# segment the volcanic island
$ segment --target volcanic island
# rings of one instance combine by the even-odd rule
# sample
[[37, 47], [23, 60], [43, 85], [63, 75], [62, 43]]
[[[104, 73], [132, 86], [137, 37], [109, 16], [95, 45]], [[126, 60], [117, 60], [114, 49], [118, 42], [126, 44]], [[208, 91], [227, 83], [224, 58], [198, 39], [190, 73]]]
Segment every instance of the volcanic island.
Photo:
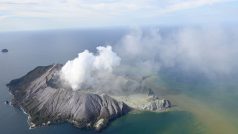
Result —
[[151, 111], [156, 112], [167, 111], [171, 106], [170, 100], [162, 99], [155, 95], [152, 89], [144, 89], [144, 91], [140, 93], [127, 95], [116, 95], [104, 93], [99, 93], [91, 91], [80, 90], [74, 91], [68, 86], [61, 84], [60, 79], [58, 75], [63, 65], [61, 64], [55, 64], [53, 65], [45, 66], [41, 66], [37, 67], [22, 77], [11, 81], [7, 84], [9, 91], [13, 96], [10, 104], [17, 108], [21, 109], [25, 113], [28, 115], [28, 123], [31, 128], [53, 124], [61, 123], [66, 122], [70, 123], [79, 128], [85, 128], [94, 129], [97, 131], [99, 131], [106, 127], [110, 122], [130, 112], [135, 111]]

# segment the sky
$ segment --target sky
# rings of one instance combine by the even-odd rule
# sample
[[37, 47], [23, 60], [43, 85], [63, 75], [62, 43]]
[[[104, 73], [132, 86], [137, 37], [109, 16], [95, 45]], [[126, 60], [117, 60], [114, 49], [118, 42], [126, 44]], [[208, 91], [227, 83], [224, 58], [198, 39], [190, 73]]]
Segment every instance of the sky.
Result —
[[182, 25], [205, 24], [234, 24], [238, 22], [238, 0], [0, 0], [0, 31], [12, 31], [31, 30], [54, 29], [77, 28], [113, 27], [128, 26], [160, 25]]

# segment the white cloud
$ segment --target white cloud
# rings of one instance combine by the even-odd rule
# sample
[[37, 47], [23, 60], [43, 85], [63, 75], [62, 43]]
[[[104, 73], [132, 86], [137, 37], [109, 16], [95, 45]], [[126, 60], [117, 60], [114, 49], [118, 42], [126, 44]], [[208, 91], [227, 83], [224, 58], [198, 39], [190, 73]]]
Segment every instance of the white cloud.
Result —
[[133, 0], [129, 1], [125, 0], [118, 1], [108, 0], [109, 1], [103, 0], [99, 0], [95, 1], [89, 0], [90, 1], [76, 0], [50, 0], [52, 1], [44, 0], [20, 0], [22, 1], [14, 0], [4, 0], [0, 2], [0, 10], [4, 11], [14, 16], [23, 17], [32, 17], [32, 11], [37, 16], [38, 14], [47, 16], [66, 17], [77, 16], [81, 17], [84, 13], [95, 14], [101, 13], [102, 16], [107, 15], [113, 15], [128, 12], [147, 10], [149, 11], [154, 10], [158, 10], [162, 13], [173, 12], [179, 10], [214, 4], [220, 2], [226, 2], [226, 0], [197, 0], [195, 1], [187, 0], [180, 2], [163, 1], [147, 0]]
[[228, 2], [233, 0], [178, 0], [169, 0], [167, 1], [163, 0], [159, 1], [155, 0], [119, 0], [121, 1], [113, 0], [57, 0], [20, 0], [0, 0], [0, 16], [5, 15], [3, 23], [10, 23], [8, 22], [16, 19], [16, 18], [27, 23], [27, 19], [47, 19], [65, 22], [67, 19], [68, 23], [75, 22], [83, 22], [79, 24], [86, 24], [90, 25], [96, 22], [98, 25], [102, 25], [118, 23], [118, 24], [131, 22], [132, 23], [140, 19], [142, 20], [151, 17], [156, 17], [179, 11], [181, 10], [195, 8], [214, 4], [224, 2]]
[[196, 8], [202, 6], [211, 5], [221, 2], [227, 2], [227, 0], [223, 1], [225, 0], [192, 0], [194, 1], [190, 0], [187, 0], [179, 3], [175, 3], [168, 6], [165, 10], [165, 12], [172, 12], [174, 11], [187, 9], [192, 8]]

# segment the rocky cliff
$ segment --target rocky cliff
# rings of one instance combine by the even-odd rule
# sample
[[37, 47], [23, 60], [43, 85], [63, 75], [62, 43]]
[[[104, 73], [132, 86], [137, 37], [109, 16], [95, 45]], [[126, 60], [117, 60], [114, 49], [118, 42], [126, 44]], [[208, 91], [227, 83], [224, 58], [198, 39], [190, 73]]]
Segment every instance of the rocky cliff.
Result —
[[13, 101], [12, 99], [11, 104], [15, 106], [22, 109], [28, 116], [28, 122], [31, 128], [44, 125], [61, 122], [68, 122], [73, 124], [77, 127], [82, 128], [93, 128], [97, 130], [101, 130], [103, 128], [112, 120], [125, 114], [134, 109], [144, 110], [149, 111], [163, 111], [171, 107], [170, 101], [162, 99], [162, 100], [157, 97], [150, 90], [149, 94], [122, 96], [113, 96], [111, 97], [105, 94], [95, 94], [91, 92], [79, 91], [81, 90], [74, 91], [68, 86], [62, 83], [59, 78], [59, 72], [63, 66], [59, 64], [54, 65], [46, 66], [40, 66], [31, 71], [24, 76], [18, 79], [13, 80], [8, 84], [9, 90], [13, 96]]
[[69, 122], [80, 128], [85, 127], [90, 128], [94, 128], [97, 130], [99, 130], [106, 126], [109, 121], [114, 119], [130, 111], [130, 109], [125, 103], [117, 101], [109, 96], [104, 94], [98, 95], [96, 94], [70, 90], [63, 86], [55, 85], [55, 79], [57, 72], [61, 69], [62, 65], [51, 65], [44, 67], [38, 67], [21, 78], [12, 81], [7, 85], [10, 91], [14, 97], [12, 101], [13, 105], [20, 108], [29, 115], [28, 120], [30, 127], [35, 127], [52, 123], [61, 122]]

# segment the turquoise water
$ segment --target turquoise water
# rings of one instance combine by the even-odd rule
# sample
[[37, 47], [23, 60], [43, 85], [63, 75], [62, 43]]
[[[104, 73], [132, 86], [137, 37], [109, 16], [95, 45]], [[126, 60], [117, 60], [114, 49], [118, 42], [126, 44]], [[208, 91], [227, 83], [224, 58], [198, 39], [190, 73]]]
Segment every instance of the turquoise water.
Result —
[[[106, 129], [101, 132], [103, 134], [113, 133], [114, 134], [124, 133], [151, 134], [185, 134], [216, 133], [221, 133], [225, 132], [228, 134], [238, 133], [238, 121], [237, 117], [238, 109], [238, 99], [237, 84], [238, 80], [236, 77], [216, 80], [205, 79], [201, 76], [195, 78], [191, 76], [168, 72], [161, 72], [156, 85], [159, 92], [165, 97], [171, 99], [172, 103], [176, 105], [172, 111], [163, 113], [153, 113], [149, 112], [131, 113], [112, 122]], [[20, 77], [37, 66], [42, 65], [47, 65], [55, 63], [64, 63], [69, 59], [73, 59], [78, 53], [85, 49], [93, 51], [98, 44], [105, 42], [117, 42], [126, 31], [124, 30], [100, 30], [92, 31], [78, 31], [64, 32], [64, 34], [44, 32], [36, 33], [16, 33], [0, 34], [0, 48], [8, 48], [10, 53], [0, 54], [0, 129], [1, 133], [6, 134], [24, 133], [25, 134], [45, 134], [49, 133], [62, 134], [70, 133], [91, 134], [96, 132], [92, 130], [79, 129], [67, 123], [38, 128], [29, 130], [26, 120], [28, 118], [19, 110], [4, 104], [5, 99], [10, 101], [11, 97], [7, 90], [6, 84], [11, 80]]]

